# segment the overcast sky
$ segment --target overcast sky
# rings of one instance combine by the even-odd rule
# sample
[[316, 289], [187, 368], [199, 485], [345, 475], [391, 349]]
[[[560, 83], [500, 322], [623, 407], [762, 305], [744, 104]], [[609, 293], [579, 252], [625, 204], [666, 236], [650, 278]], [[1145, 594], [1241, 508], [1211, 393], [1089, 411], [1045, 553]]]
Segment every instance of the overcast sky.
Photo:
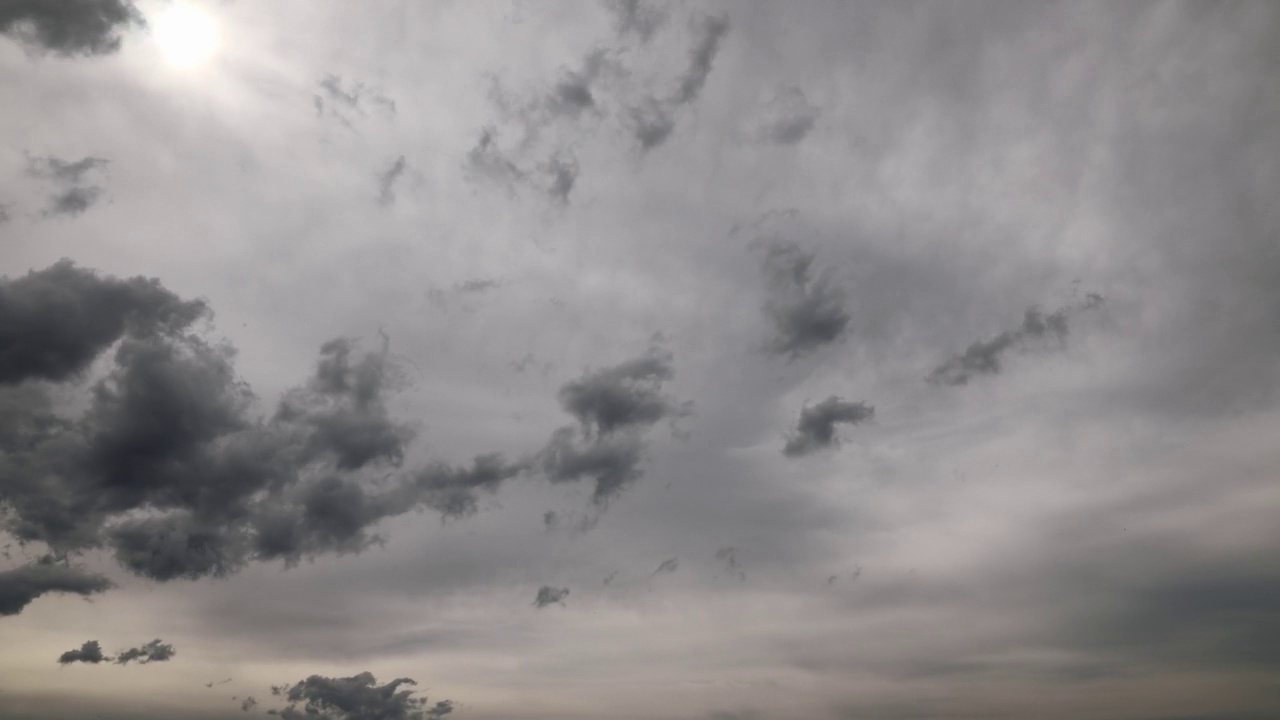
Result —
[[0, 0], [0, 719], [320, 717], [335, 720], [433, 719], [800, 720], [974, 719], [1263, 720], [1280, 714], [1280, 11], [1274, 3], [627, 2]]

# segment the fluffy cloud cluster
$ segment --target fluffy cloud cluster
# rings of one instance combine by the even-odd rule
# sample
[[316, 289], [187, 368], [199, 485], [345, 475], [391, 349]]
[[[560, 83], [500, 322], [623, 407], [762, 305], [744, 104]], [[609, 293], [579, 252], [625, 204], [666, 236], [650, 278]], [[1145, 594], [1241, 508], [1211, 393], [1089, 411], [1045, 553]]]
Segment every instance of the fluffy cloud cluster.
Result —
[[[683, 411], [660, 391], [672, 374], [670, 355], [653, 354], [592, 373], [563, 387], [559, 399], [579, 424], [556, 430], [544, 448], [517, 462], [489, 452], [460, 467], [434, 461], [416, 469], [401, 468], [414, 435], [409, 425], [392, 418], [386, 404], [397, 377], [385, 344], [379, 351], [362, 353], [349, 339], [326, 342], [310, 379], [284, 394], [269, 418], [253, 415], [254, 396], [234, 372], [232, 348], [207, 342], [193, 328], [210, 314], [204, 302], [183, 300], [152, 279], [102, 277], [64, 261], [0, 284], [0, 442], [0, 526], [24, 543], [43, 542], [58, 556], [94, 548], [108, 548], [130, 572], [160, 581], [229, 575], [251, 561], [282, 561], [287, 565], [324, 553], [358, 553], [380, 539], [373, 528], [383, 519], [427, 508], [451, 518], [475, 513], [478, 493], [496, 491], [502, 483], [522, 474], [556, 482], [593, 481], [595, 502], [600, 506], [639, 476], [647, 429]], [[0, 574], [0, 613], [14, 614], [45, 592], [95, 593], [111, 584], [52, 558]], [[69, 419], [55, 407], [53, 385], [82, 381], [93, 362], [112, 348], [110, 369], [92, 384], [87, 410], [79, 418]]]
[[74, 663], [98, 664], [104, 662], [113, 662], [120, 665], [126, 665], [131, 662], [146, 664], [154, 662], [165, 662], [173, 658], [176, 654], [175, 646], [156, 639], [137, 647], [125, 649], [113, 657], [104, 655], [98, 641], [86, 641], [80, 648], [67, 651], [60, 655], [58, 662], [63, 665]]
[[453, 703], [447, 699], [431, 705], [426, 697], [414, 697], [414, 691], [401, 687], [416, 685], [413, 679], [399, 678], [379, 686], [373, 673], [365, 672], [354, 676], [333, 678], [313, 675], [288, 687], [273, 687], [273, 694], [284, 697], [289, 704], [281, 710], [271, 709], [268, 713], [289, 720], [438, 720], [453, 712]]

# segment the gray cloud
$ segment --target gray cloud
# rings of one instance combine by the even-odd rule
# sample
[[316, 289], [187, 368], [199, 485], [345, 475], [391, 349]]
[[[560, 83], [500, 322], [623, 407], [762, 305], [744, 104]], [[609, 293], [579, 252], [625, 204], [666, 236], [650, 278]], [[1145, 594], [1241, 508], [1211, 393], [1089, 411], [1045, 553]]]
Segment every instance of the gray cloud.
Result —
[[37, 157], [29, 159], [29, 172], [35, 176], [50, 179], [61, 183], [72, 184], [80, 184], [90, 172], [106, 167], [110, 162], [106, 159], [88, 156], [74, 162], [69, 162], [56, 157]]
[[543, 586], [539, 588], [534, 601], [534, 606], [541, 609], [549, 605], [560, 603], [568, 596], [570, 592], [568, 588], [557, 588], [549, 586]]
[[102, 194], [102, 188], [94, 186], [88, 187], [77, 187], [71, 188], [54, 195], [48, 207], [45, 211], [45, 215], [52, 216], [56, 215], [73, 216], [81, 214], [97, 203]]
[[1027, 309], [1020, 327], [1002, 332], [989, 340], [975, 342], [962, 353], [953, 356], [933, 370], [927, 378], [931, 383], [955, 386], [965, 385], [973, 376], [998, 373], [1002, 368], [1002, 357], [1009, 352], [1023, 347], [1037, 340], [1049, 338], [1062, 342], [1068, 334], [1068, 319], [1073, 314], [1098, 307], [1103, 301], [1101, 296], [1091, 293], [1083, 304], [1065, 307], [1046, 315], [1035, 307]]
[[580, 167], [576, 159], [571, 156], [558, 156], [551, 159], [543, 169], [552, 178], [548, 190], [551, 197], [563, 204], [567, 204], [580, 172]]
[[810, 103], [801, 89], [794, 86], [783, 86], [776, 93], [763, 107], [759, 118], [755, 119], [754, 135], [760, 141], [777, 145], [795, 145], [808, 136], [815, 126], [820, 114], [819, 108]]
[[[509, 462], [496, 452], [477, 455], [468, 467], [429, 462], [415, 469], [400, 470], [413, 429], [389, 416], [387, 396], [400, 381], [384, 335], [382, 350], [358, 355], [354, 341], [340, 338], [323, 345], [311, 380], [284, 393], [270, 418], [253, 417], [253, 393], [236, 377], [231, 347], [210, 344], [189, 331], [191, 323], [209, 313], [203, 303], [184, 302], [152, 280], [100, 278], [67, 262], [0, 284], [12, 347], [0, 375], [12, 387], [0, 392], [0, 475], [5, 527], [24, 542], [39, 541], [62, 553], [106, 546], [129, 572], [160, 581], [232, 575], [250, 562], [280, 560], [290, 567], [304, 557], [359, 552], [383, 540], [373, 529], [381, 520], [428, 508], [448, 519], [475, 514], [479, 493], [495, 493], [503, 483], [524, 473], [540, 473], [552, 483], [594, 481], [593, 502], [599, 508], [639, 476], [647, 429], [688, 412], [660, 391], [672, 376], [671, 355], [656, 351], [564, 384], [558, 398], [579, 426], [557, 429], [543, 448], [527, 459]], [[21, 382], [30, 379], [68, 380], [114, 343], [111, 369], [95, 383], [85, 416], [74, 422], [56, 414], [45, 389]]]
[[[473, 510], [472, 490], [492, 488], [524, 467], [504, 464], [496, 454], [478, 457], [469, 469], [430, 464], [418, 471], [378, 479], [367, 473], [398, 469], [413, 432], [387, 414], [386, 395], [397, 379], [386, 350], [357, 357], [353, 341], [339, 338], [323, 345], [313, 379], [285, 394], [270, 420], [251, 417], [252, 393], [235, 375], [230, 347], [211, 345], [188, 331], [192, 322], [208, 314], [204, 303], [182, 301], [153, 280], [101, 278], [67, 262], [0, 284], [0, 314], [9, 350], [0, 360], [0, 432], [0, 492], [6, 528], [23, 541], [40, 541], [61, 552], [107, 546], [128, 571], [158, 580], [229, 575], [251, 560], [283, 559], [288, 565], [323, 552], [357, 552], [380, 540], [368, 530], [382, 519], [427, 507], [452, 516]], [[74, 423], [57, 415], [45, 390], [24, 380], [71, 380], [114, 342], [113, 368], [94, 385], [87, 413]], [[104, 581], [55, 566], [37, 565], [6, 574], [12, 613], [43, 592], [58, 590], [89, 592], [105, 589]]]
[[430, 706], [426, 697], [414, 697], [415, 691], [401, 687], [417, 685], [413, 679], [399, 678], [379, 686], [373, 673], [365, 672], [351, 677], [327, 677], [313, 675], [287, 688], [273, 688], [273, 694], [283, 695], [289, 704], [284, 709], [268, 711], [287, 720], [418, 720], [437, 720], [453, 711], [452, 701], [446, 700]]
[[61, 654], [58, 659], [58, 664], [65, 665], [78, 662], [90, 664], [97, 664], [102, 662], [111, 660], [111, 658], [103, 655], [100, 644], [96, 641], [91, 640], [82, 644], [80, 648], [67, 651]]
[[739, 551], [737, 547], [727, 546], [717, 550], [715, 554], [715, 558], [723, 563], [727, 571], [733, 576], [744, 581], [746, 580], [746, 575], [742, 568], [737, 556]]
[[248, 696], [241, 702], [241, 710], [246, 713], [248, 712], [258, 705], [258, 701], [252, 696]]
[[836, 424], [858, 424], [866, 422], [874, 417], [874, 408], [864, 402], [845, 401], [837, 396], [832, 396], [814, 405], [802, 408], [796, 429], [788, 438], [783, 449], [784, 456], [793, 457], [800, 457], [840, 444], [835, 432]]
[[512, 190], [516, 184], [524, 181], [528, 174], [516, 165], [503, 151], [498, 144], [498, 129], [491, 126], [482, 129], [476, 145], [468, 152], [467, 159], [469, 168], [478, 175], [500, 184]]
[[678, 558], [673, 557], [662, 561], [653, 573], [655, 575], [673, 573], [677, 571], [679, 565]]
[[414, 487], [427, 506], [438, 511], [445, 517], [462, 517], [474, 514], [477, 510], [476, 491], [496, 492], [503, 482], [518, 475], [528, 469], [527, 462], [508, 463], [501, 455], [494, 453], [475, 457], [470, 468], [454, 467], [439, 463], [430, 465], [418, 473], [414, 479]]
[[658, 5], [640, 0], [610, 0], [606, 5], [615, 15], [615, 28], [618, 36], [624, 38], [633, 35], [643, 43], [647, 43], [668, 20], [668, 12]]
[[671, 400], [661, 395], [661, 384], [673, 377], [670, 355], [653, 354], [589, 373], [582, 378], [568, 383], [559, 392], [559, 398], [565, 410], [577, 418], [584, 428], [598, 435], [606, 435], [627, 427], [651, 425], [677, 411]]
[[48, 207], [42, 212], [46, 216], [75, 216], [81, 214], [97, 203], [104, 191], [100, 186], [87, 183], [88, 175], [107, 166], [110, 161], [95, 157], [85, 157], [78, 161], [70, 162], [54, 157], [30, 158], [28, 171], [31, 175], [49, 180], [62, 188], [51, 196]]
[[675, 129], [675, 118], [669, 107], [651, 98], [631, 108], [629, 117], [632, 125], [632, 134], [639, 144], [640, 152], [646, 152], [665, 143]]
[[140, 646], [122, 651], [116, 655], [114, 663], [124, 665], [134, 661], [140, 664], [147, 664], [155, 662], [167, 662], [177, 654], [173, 645], [164, 643], [159, 639], [155, 639]]
[[391, 205], [395, 200], [394, 185], [406, 170], [406, 161], [405, 156], [401, 155], [394, 161], [390, 167], [378, 175], [379, 203], [383, 205]]
[[500, 280], [491, 278], [478, 278], [465, 281], [455, 288], [457, 292], [466, 293], [482, 293], [499, 287], [503, 284]]
[[727, 16], [702, 16], [695, 21], [695, 37], [694, 44], [690, 51], [689, 64], [684, 74], [680, 77], [677, 88], [672, 98], [673, 103], [679, 105], [693, 103], [700, 95], [710, 73], [724, 37], [730, 28]]
[[34, 599], [49, 593], [71, 593], [86, 597], [112, 588], [113, 584], [105, 577], [74, 568], [61, 561], [46, 557], [23, 566], [0, 572], [0, 616], [17, 615]]
[[610, 58], [608, 51], [598, 49], [590, 52], [584, 57], [579, 70], [566, 70], [543, 103], [545, 110], [554, 118], [558, 116], [576, 119], [582, 113], [598, 109], [592, 85], [599, 80], [603, 72], [607, 69]]
[[84, 56], [110, 54], [118, 50], [121, 43], [121, 31], [144, 25], [143, 17], [130, 0], [5, 0], [0, 6], [0, 32], [27, 44], [64, 56]]
[[317, 116], [334, 118], [349, 129], [355, 130], [351, 120], [356, 116], [364, 116], [366, 107], [370, 103], [380, 108], [389, 115], [396, 115], [397, 109], [395, 101], [377, 89], [355, 80], [346, 81], [340, 76], [329, 72], [317, 84], [319, 91], [313, 95], [313, 103]]
[[641, 153], [645, 153], [664, 144], [668, 140], [675, 128], [676, 114], [682, 106], [693, 104], [701, 94], [710, 73], [724, 37], [730, 28], [726, 16], [700, 16], [693, 22], [694, 42], [690, 51], [689, 64], [677, 81], [677, 87], [670, 97], [663, 99], [653, 96], [632, 105], [629, 115], [632, 135], [638, 143]]
[[672, 358], [669, 353], [652, 351], [644, 356], [609, 367], [587, 373], [580, 379], [565, 384], [558, 393], [563, 408], [578, 420], [580, 426], [559, 428], [536, 457], [537, 466], [553, 484], [589, 479], [595, 481], [594, 502], [601, 506], [641, 475], [640, 466], [645, 446], [643, 433], [663, 419], [673, 419], [688, 413], [689, 409], [661, 393], [662, 384], [673, 377]]
[[766, 345], [769, 351], [795, 359], [843, 339], [849, 326], [850, 316], [844, 305], [845, 293], [832, 283], [828, 273], [814, 273], [815, 254], [804, 250], [792, 242], [776, 240], [767, 244], [763, 267], [769, 282], [769, 296], [763, 308], [773, 324], [774, 338]]

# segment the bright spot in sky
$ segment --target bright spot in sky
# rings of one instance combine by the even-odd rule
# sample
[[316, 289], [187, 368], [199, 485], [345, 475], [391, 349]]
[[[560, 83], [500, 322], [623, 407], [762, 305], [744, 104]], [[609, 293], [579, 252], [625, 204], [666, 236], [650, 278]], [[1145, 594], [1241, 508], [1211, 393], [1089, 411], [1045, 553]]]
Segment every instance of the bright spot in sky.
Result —
[[189, 4], [176, 3], [149, 20], [153, 35], [164, 57], [175, 67], [188, 68], [202, 64], [212, 56], [220, 42], [217, 24], [209, 14]]

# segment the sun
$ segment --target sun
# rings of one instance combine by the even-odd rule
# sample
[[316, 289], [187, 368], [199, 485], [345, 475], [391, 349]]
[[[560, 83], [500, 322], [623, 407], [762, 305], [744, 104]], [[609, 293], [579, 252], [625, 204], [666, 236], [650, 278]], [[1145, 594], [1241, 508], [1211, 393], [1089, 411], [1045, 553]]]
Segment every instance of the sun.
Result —
[[211, 58], [216, 50], [220, 40], [217, 22], [206, 12], [190, 4], [178, 2], [163, 10], [154, 18], [150, 20], [153, 36], [162, 54], [169, 63], [178, 68], [192, 68], [203, 64]]

